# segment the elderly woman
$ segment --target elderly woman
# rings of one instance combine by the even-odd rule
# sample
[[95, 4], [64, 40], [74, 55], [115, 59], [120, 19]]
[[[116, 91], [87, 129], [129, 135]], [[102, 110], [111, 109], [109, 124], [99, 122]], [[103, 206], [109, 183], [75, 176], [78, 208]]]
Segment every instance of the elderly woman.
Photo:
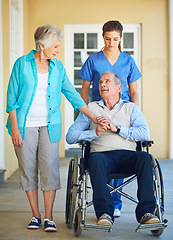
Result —
[[29, 54], [23, 56], [16, 60], [10, 77], [7, 94], [7, 106], [6, 110], [9, 115], [7, 122], [8, 133], [11, 135], [19, 165], [20, 179], [21, 188], [26, 192], [32, 211], [33, 216], [28, 226], [29, 229], [38, 229], [41, 225], [41, 216], [39, 211], [38, 196], [38, 168], [40, 172], [40, 181], [44, 199], [45, 214], [44, 223], [45, 231], [57, 231], [56, 225], [53, 221], [52, 211], [55, 198], [56, 190], [60, 189], [59, 158], [59, 143], [62, 133], [62, 124], [60, 108], [61, 102], [61, 93], [63, 93], [68, 100], [77, 111], [77, 109], [96, 122], [94, 115], [88, 109], [84, 102], [67, 77], [66, 72], [61, 62], [55, 58], [59, 50], [62, 39], [62, 31], [54, 25], [45, 24], [37, 29], [34, 36], [35, 37], [36, 51], [32, 50]]

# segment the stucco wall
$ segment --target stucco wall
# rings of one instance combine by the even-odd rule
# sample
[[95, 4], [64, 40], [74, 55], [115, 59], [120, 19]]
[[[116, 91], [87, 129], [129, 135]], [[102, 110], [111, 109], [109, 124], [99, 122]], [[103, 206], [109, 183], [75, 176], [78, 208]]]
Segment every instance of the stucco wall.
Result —
[[[10, 38], [9, 19], [10, 19], [9, 12], [9, 1], [5, 0], [2, 0], [2, 14], [3, 34], [3, 66], [4, 96], [4, 112], [6, 109], [6, 95], [7, 89], [10, 73]], [[5, 175], [5, 179], [6, 179], [18, 168], [18, 164], [17, 160], [11, 140], [11, 137], [8, 135], [7, 130], [4, 125], [5, 130], [4, 131], [5, 151], [5, 168], [6, 170]], [[23, 0], [24, 18], [24, 48], [28, 51], [27, 46], [28, 48], [28, 10], [27, 8], [28, 4], [28, 0]], [[5, 111], [4, 114], [4, 122], [6, 125], [7, 116], [8, 116]]]

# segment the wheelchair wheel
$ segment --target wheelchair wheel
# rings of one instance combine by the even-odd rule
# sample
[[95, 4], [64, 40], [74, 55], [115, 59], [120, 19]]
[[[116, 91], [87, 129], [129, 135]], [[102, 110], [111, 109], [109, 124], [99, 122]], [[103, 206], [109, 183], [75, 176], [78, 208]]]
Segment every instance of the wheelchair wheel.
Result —
[[[164, 214], [164, 194], [163, 179], [161, 169], [158, 160], [153, 158], [153, 163], [154, 187], [154, 191], [157, 202], [158, 202], [154, 213], [160, 220], [160, 222], [163, 222], [164, 220], [163, 216]], [[164, 229], [165, 228], [160, 228], [162, 229], [155, 230], [151, 230], [151, 232], [153, 235], [158, 237], [163, 233]]]
[[69, 165], [69, 169], [68, 176], [67, 184], [66, 201], [66, 215], [65, 213], [66, 219], [66, 224], [68, 224], [68, 227], [71, 228], [72, 228], [73, 222], [74, 213], [76, 205], [77, 187], [78, 169], [78, 157], [76, 153], [74, 156], [74, 159], [72, 159]]
[[73, 227], [75, 236], [78, 237], [81, 235], [82, 231], [82, 229], [80, 225], [82, 218], [82, 211], [79, 209], [78, 208], [75, 214], [74, 222]]
[[66, 196], [66, 207], [65, 212], [66, 224], [70, 223], [69, 222], [70, 208], [71, 194], [73, 185], [72, 183], [73, 171], [73, 167], [74, 159], [72, 159], [69, 164], [68, 175], [67, 185]]

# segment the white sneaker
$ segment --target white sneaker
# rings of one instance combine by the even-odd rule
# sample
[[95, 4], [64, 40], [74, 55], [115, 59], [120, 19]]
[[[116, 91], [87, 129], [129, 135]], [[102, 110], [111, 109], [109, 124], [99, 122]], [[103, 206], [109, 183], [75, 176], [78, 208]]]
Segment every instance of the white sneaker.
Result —
[[114, 209], [114, 214], [113, 215], [115, 218], [120, 217], [121, 213], [119, 209]]

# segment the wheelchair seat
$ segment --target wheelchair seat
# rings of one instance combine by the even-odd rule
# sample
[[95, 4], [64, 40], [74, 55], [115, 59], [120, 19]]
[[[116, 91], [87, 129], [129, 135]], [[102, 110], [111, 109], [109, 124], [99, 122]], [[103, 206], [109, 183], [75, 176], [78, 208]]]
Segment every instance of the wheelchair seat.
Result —
[[[82, 150], [81, 158], [79, 160], [77, 154], [75, 154], [73, 159], [71, 159], [69, 166], [68, 178], [67, 182], [66, 201], [66, 223], [69, 228], [73, 228], [75, 236], [79, 237], [83, 229], [92, 229], [90, 228], [98, 229], [102, 229], [109, 232], [112, 231], [112, 227], [108, 226], [101, 226], [97, 225], [87, 224], [86, 221], [87, 208], [92, 205], [92, 201], [88, 201], [88, 192], [91, 187], [88, 186], [88, 178], [89, 174], [87, 161], [89, 157], [90, 151], [90, 142], [82, 141], [78, 144], [81, 146]], [[163, 218], [164, 212], [164, 194], [163, 179], [161, 169], [158, 160], [156, 159], [150, 154], [152, 159], [153, 171], [153, 186], [154, 192], [156, 199], [156, 208], [154, 214], [160, 219], [160, 223], [154, 224], [140, 224], [135, 231], [150, 230], [153, 235], [158, 237], [163, 233], [164, 229], [167, 225], [167, 220]], [[107, 185], [110, 189], [110, 193], [117, 192], [126, 198], [138, 204], [138, 200], [126, 193], [120, 190], [121, 188], [126, 186], [138, 177], [134, 174], [125, 174], [123, 173], [113, 174], [114, 173], [106, 175], [108, 179], [116, 179], [125, 178], [125, 180], [120, 186], [114, 187], [108, 183]], [[137, 151], [147, 151], [149, 154], [149, 149], [152, 145], [154, 141], [146, 141], [142, 142], [137, 142]]]

